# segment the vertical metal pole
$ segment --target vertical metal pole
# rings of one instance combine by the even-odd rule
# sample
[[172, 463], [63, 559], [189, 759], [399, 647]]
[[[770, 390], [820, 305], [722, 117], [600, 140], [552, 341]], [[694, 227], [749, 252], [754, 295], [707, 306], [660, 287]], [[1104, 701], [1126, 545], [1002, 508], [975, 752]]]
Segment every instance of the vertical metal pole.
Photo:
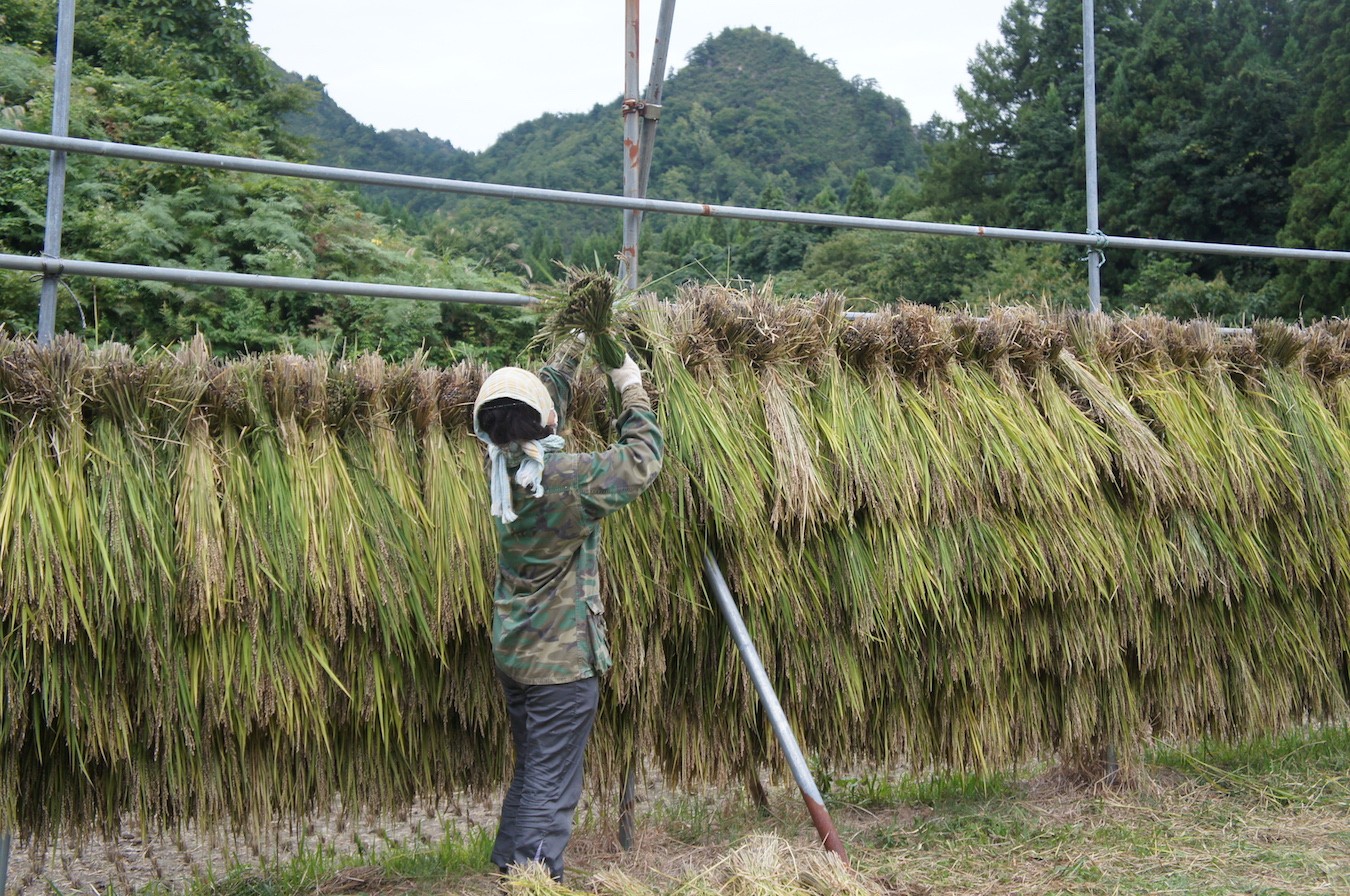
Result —
[[654, 45], [648, 85], [644, 95], [645, 108], [643, 114], [640, 141], [640, 160], [638, 178], [638, 197], [646, 198], [650, 168], [654, 147], [654, 138], [660, 114], [652, 112], [660, 107], [669, 48], [669, 38], [672, 27], [675, 0], [662, 0]]
[[[1094, 0], [1083, 0], [1082, 26], [1083, 30], [1083, 125], [1085, 145], [1085, 165], [1087, 216], [1087, 232], [1105, 240], [1099, 226], [1099, 205], [1096, 121], [1095, 34]], [[1087, 254], [1090, 311], [1098, 314], [1101, 310], [1101, 286], [1100, 269], [1105, 260], [1101, 248], [1093, 247]], [[1117, 776], [1118, 766], [1115, 745], [1108, 745], [1104, 756], [1107, 783], [1114, 784]]]
[[12, 838], [9, 833], [0, 834], [0, 896], [6, 892], [8, 863], [10, 855]]
[[[637, 90], [639, 23], [636, 3], [630, 1], [627, 18], [625, 103], [625, 196], [645, 197], [663, 84], [674, 10], [674, 0], [662, 0], [648, 88], [641, 103], [636, 102]], [[635, 822], [637, 753], [629, 757], [625, 770], [619, 817], [619, 841], [623, 850], [631, 849], [635, 841]], [[641, 211], [632, 210], [624, 212], [624, 252], [620, 278], [629, 289], [637, 286], [637, 260], [641, 223]], [[637, 153], [633, 153], [633, 138], [637, 139]], [[630, 191], [630, 171], [634, 176]]]
[[[1094, 0], [1083, 0], [1083, 73], [1084, 87], [1083, 122], [1085, 154], [1087, 208], [1087, 233], [1100, 235], [1099, 220], [1096, 118], [1095, 39]], [[1100, 269], [1105, 257], [1099, 248], [1092, 248], [1087, 255], [1090, 310], [1095, 313], [1101, 311], [1101, 294]]]
[[636, 830], [634, 814], [636, 807], [636, 768], [637, 756], [635, 747], [634, 752], [627, 757], [624, 769], [624, 779], [621, 793], [618, 837], [621, 848], [626, 851], [631, 850], [635, 844]]
[[[68, 137], [73, 53], [74, 0], [60, 0], [58, 5], [55, 74], [51, 134], [58, 137]], [[60, 258], [66, 173], [66, 152], [54, 149], [51, 153], [49, 173], [43, 255], [50, 258]], [[38, 344], [49, 344], [54, 337], [59, 273], [45, 273], [41, 285], [38, 330]]]
[[[640, 161], [641, 102], [639, 96], [638, 53], [639, 23], [639, 0], [625, 0], [625, 85], [623, 105], [624, 127], [624, 197], [635, 199], [638, 195], [638, 172]], [[630, 208], [623, 211], [623, 244], [620, 262], [620, 280], [631, 289], [636, 288], [638, 280], [638, 214]]]
[[[638, 80], [639, 26], [639, 0], [625, 0], [625, 84], [623, 98], [624, 152], [623, 185], [625, 198], [636, 198], [638, 194], [639, 150], [641, 121]], [[629, 756], [624, 772], [624, 780], [619, 809], [619, 841], [622, 849], [631, 850], [635, 841], [636, 769], [637, 761], [636, 748], [634, 754]], [[623, 245], [620, 259], [619, 280], [631, 290], [637, 287], [638, 234], [641, 220], [635, 210], [625, 209], [623, 213]]]
[[824, 805], [807, 763], [751, 639], [747, 628], [736, 606], [721, 570], [710, 553], [705, 552], [703, 561], [706, 580], [728, 625], [782, 749], [795, 780], [799, 787], [814, 825], [821, 836], [823, 845], [847, 864], [847, 856], [840, 838]]

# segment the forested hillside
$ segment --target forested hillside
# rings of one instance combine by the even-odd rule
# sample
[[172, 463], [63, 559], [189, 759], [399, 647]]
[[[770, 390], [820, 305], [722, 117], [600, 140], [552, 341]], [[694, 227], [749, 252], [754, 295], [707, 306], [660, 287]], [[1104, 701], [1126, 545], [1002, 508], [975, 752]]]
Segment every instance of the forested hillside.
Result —
[[[648, 194], [653, 198], [842, 212], [851, 191], [862, 213], [876, 213], [882, 197], [896, 187], [908, 196], [924, 158], [920, 139], [902, 103], [879, 92], [869, 81], [844, 79], [831, 63], [817, 60], [787, 37], [753, 28], [729, 29], [701, 44], [666, 83]], [[288, 116], [292, 129], [310, 139], [316, 161], [447, 177], [472, 177], [482, 181], [613, 194], [622, 193], [621, 96], [583, 113], [543, 116], [514, 127], [483, 153], [468, 158], [446, 155], [447, 142], [413, 140], [405, 131], [371, 135], [325, 97], [314, 109]], [[397, 196], [383, 190], [368, 191], [374, 205], [389, 214], [411, 212], [443, 244], [546, 279], [556, 268], [555, 261], [590, 263], [612, 259], [620, 247], [620, 218], [612, 211], [482, 200], [448, 200], [441, 195]], [[723, 222], [648, 216], [641, 267], [653, 277], [701, 278], [726, 274], [727, 251], [733, 250], [734, 275], [758, 278], [799, 265], [807, 247], [826, 233], [784, 233], [782, 228], [729, 227]]]
[[[1350, 182], [1344, 163], [1350, 125], [1347, 78], [1350, 44], [1350, 11], [1345, 0], [1099, 0], [1096, 5], [1102, 226], [1109, 234], [1344, 249], [1350, 244]], [[946, 215], [967, 214], [984, 223], [1081, 231], [1083, 224], [1083, 149], [1076, 133], [1067, 128], [1082, 117], [1082, 77], [1078, 62], [1082, 10], [1079, 0], [1015, 0], [1004, 17], [1002, 42], [982, 49], [972, 64], [973, 89], [959, 95], [966, 120], [951, 127], [924, 180], [924, 200]], [[1345, 312], [1347, 266], [1291, 264], [1279, 269], [1269, 262], [1115, 253], [1104, 270], [1105, 289], [1119, 306], [1152, 303], [1173, 314], [1320, 316]]]
[[[653, 159], [652, 197], [1080, 232], [1085, 220], [1080, 1], [1014, 0], [1005, 13], [1000, 41], [979, 48], [969, 66], [973, 86], [958, 93], [964, 120], [912, 126], [902, 104], [856, 79], [850, 83], [785, 37], [753, 29], [728, 30], [697, 47], [667, 85], [665, 109]], [[1350, 241], [1350, 11], [1345, 0], [1100, 0], [1096, 6], [1101, 227], [1112, 235], [1345, 249]], [[780, 292], [842, 291], [858, 301], [883, 304], [899, 297], [930, 303], [1024, 301], [1082, 304], [1085, 282], [1081, 250], [976, 241], [646, 216], [641, 270], [663, 291], [688, 278], [774, 278]], [[1272, 316], [1303, 318], [1345, 313], [1350, 270], [1344, 265], [1109, 251], [1104, 277], [1107, 308], [1154, 308], [1178, 317], [1213, 316], [1229, 322]], [[546, 276], [553, 258], [584, 262], [612, 257], [619, 244], [618, 223], [612, 213], [452, 200], [422, 226], [454, 234], [458, 245]], [[549, 116], [521, 125], [475, 159], [479, 179], [619, 193], [618, 98], [583, 115]]]
[[[1014, 227], [1083, 231], [1081, 6], [1078, 0], [1013, 0], [1004, 16], [1001, 39], [974, 52], [960, 121], [911, 122], [903, 104], [861, 79], [848, 80], [789, 37], [753, 28], [727, 30], [699, 45], [668, 79], [648, 195], [659, 198]], [[1350, 241], [1350, 14], [1346, 0], [1097, 0], [1097, 36], [1102, 228], [1112, 234], [1347, 249]], [[318, 183], [71, 156], [63, 254], [99, 260], [305, 276], [522, 291], [550, 282], [559, 262], [611, 265], [621, 237], [617, 212], [396, 191], [363, 194]], [[589, 113], [544, 116], [521, 124], [483, 153], [468, 153], [417, 131], [377, 132], [340, 109], [314, 80], [280, 72], [248, 39], [248, 0], [112, 0], [77, 11], [73, 136], [610, 194], [622, 192], [619, 97], [602, 98]], [[839, 290], [860, 308], [905, 299], [982, 306], [994, 301], [1084, 305], [1085, 279], [1080, 249], [651, 215], [644, 219], [640, 273], [666, 294], [684, 280], [773, 280], [779, 294]], [[70, 278], [61, 300], [60, 326], [93, 338], [161, 344], [202, 330], [220, 352], [292, 346], [305, 350], [376, 346], [396, 357], [425, 346], [437, 358], [513, 355], [531, 326], [518, 312]], [[1175, 316], [1311, 318], [1346, 313], [1350, 266], [1107, 251], [1104, 298], [1107, 309], [1154, 308]], [[6, 0], [0, 24], [0, 126], [37, 131], [49, 129], [56, 0]], [[3, 148], [0, 152], [0, 252], [41, 253], [47, 154]], [[0, 323], [23, 333], [35, 325], [37, 287], [27, 274], [0, 273]]]
[[[70, 155], [62, 255], [91, 260], [305, 277], [511, 291], [525, 289], [526, 281], [442, 251], [361, 207], [353, 194], [320, 182]], [[288, 159], [304, 159], [310, 150], [281, 125], [286, 115], [315, 102], [312, 89], [284, 79], [248, 38], [247, 0], [110, 0], [77, 6], [71, 136], [220, 153]], [[302, 351], [378, 348], [390, 357], [403, 357], [425, 346], [434, 360], [477, 354], [501, 361], [514, 356], [531, 329], [515, 311], [455, 306], [69, 277], [61, 292], [57, 327], [89, 338], [159, 346], [203, 332], [220, 353], [292, 347]], [[0, 122], [5, 128], [47, 132], [50, 121], [56, 0], [6, 0], [0, 21]], [[0, 251], [35, 256], [42, 253], [48, 153], [0, 148]], [[36, 326], [39, 287], [28, 274], [0, 271], [0, 323], [12, 332], [32, 332]]]

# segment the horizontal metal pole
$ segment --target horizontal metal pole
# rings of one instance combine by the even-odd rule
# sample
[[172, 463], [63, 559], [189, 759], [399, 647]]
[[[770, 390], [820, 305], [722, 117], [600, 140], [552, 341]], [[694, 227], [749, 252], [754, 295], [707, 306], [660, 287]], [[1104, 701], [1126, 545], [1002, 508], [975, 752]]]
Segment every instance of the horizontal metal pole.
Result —
[[248, 158], [71, 138], [0, 129], [0, 145], [72, 152], [147, 161], [387, 187], [399, 187], [512, 200], [546, 201], [567, 204], [753, 221], [1062, 244], [1101, 249], [1131, 249], [1225, 255], [1350, 262], [1350, 251], [1291, 248], [1109, 236], [1090, 234], [950, 224], [737, 207], [485, 183]]
[[[1219, 326], [1215, 328], [1217, 334], [1226, 336], [1249, 334], [1253, 331], [1250, 327], [1239, 327]], [[851, 320], [867, 319], [877, 316], [878, 312], [868, 311], [847, 310], [843, 312], [844, 319]], [[983, 321], [988, 318], [978, 316], [973, 319]], [[1098, 315], [1102, 312], [1091, 312]]]
[[537, 299], [520, 294], [397, 285], [198, 270], [0, 254], [0, 268], [60, 276], [68, 275], [167, 282], [201, 286], [232, 287], [442, 302], [523, 306], [535, 303]]

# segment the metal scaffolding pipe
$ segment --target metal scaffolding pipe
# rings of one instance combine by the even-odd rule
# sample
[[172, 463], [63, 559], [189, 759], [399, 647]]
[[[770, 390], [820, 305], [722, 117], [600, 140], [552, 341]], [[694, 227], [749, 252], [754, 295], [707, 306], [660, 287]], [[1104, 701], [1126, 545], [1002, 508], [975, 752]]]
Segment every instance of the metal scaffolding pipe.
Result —
[[705, 552], [703, 559], [705, 578], [727, 623], [787, 761], [792, 774], [801, 792], [809, 813], [826, 849], [836, 854], [847, 864], [847, 856], [841, 840], [832, 822], [784, 711], [778, 699], [718, 564], [709, 552]]
[[[1100, 233], [1099, 214], [1096, 103], [1094, 0], [1083, 0], [1083, 67], [1084, 89], [1083, 125], [1085, 150], [1087, 232], [1092, 236]], [[1093, 247], [1087, 254], [1090, 311], [1098, 313], [1101, 309], [1101, 283], [1100, 268], [1104, 261], [1104, 255], [1099, 248]]]
[[639, 179], [637, 196], [646, 198], [654, 146], [654, 138], [659, 119], [675, 4], [675, 0], [662, 0], [659, 15], [648, 84], [644, 96], [644, 105], [640, 143]]
[[[639, 97], [639, 0], [625, 0], [625, 83], [623, 105], [623, 189], [625, 198], [637, 198], [639, 194], [640, 137], [642, 122], [642, 103]], [[638, 210], [626, 208], [623, 213], [623, 238], [620, 262], [620, 279], [629, 289], [635, 289], [638, 281], [638, 237], [640, 218]]]
[[[622, 105], [623, 125], [623, 191], [626, 198], [640, 197], [641, 136], [643, 104], [639, 98], [639, 0], [625, 0], [625, 80]], [[638, 282], [638, 255], [641, 215], [639, 211], [625, 208], [622, 217], [622, 243], [618, 280], [630, 289], [636, 289]], [[618, 837], [621, 848], [627, 851], [633, 847], [636, 837], [635, 811], [636, 795], [637, 757], [631, 754], [626, 762], [619, 804]]]
[[1130, 249], [1206, 254], [1350, 262], [1350, 251], [1290, 248], [1114, 236], [900, 220], [748, 208], [494, 184], [228, 156], [47, 135], [0, 129], [0, 145], [45, 149], [57, 148], [112, 157], [379, 186], [401, 187], [514, 200], [548, 201], [568, 204], [764, 222], [876, 230], [892, 232], [1014, 240], [1090, 247]]
[[166, 282], [200, 286], [238, 287], [245, 288], [443, 302], [522, 306], [533, 304], [538, 300], [521, 294], [316, 279], [173, 268], [0, 254], [0, 269], [28, 271], [56, 278], [67, 275]]
[[[52, 119], [51, 130], [53, 135], [63, 137], [68, 134], [73, 60], [74, 0], [60, 0], [58, 5]], [[51, 152], [46, 205], [43, 254], [55, 259], [61, 255], [66, 177], [66, 151], [54, 148]], [[44, 275], [40, 292], [37, 338], [40, 345], [48, 343], [54, 338], [57, 302], [58, 280], [54, 275]]]

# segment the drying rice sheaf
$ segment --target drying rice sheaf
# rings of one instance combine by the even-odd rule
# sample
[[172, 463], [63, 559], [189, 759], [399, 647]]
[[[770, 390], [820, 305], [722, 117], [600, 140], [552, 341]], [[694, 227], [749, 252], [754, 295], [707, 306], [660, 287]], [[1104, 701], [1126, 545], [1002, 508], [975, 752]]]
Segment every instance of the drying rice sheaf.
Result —
[[[629, 296], [606, 321], [646, 369], [670, 452], [657, 486], [604, 529], [603, 583], [617, 659], [589, 757], [603, 788], [637, 755], [675, 782], [722, 781], [775, 761], [770, 730], [700, 575], [705, 550], [720, 561], [800, 740], [827, 763], [990, 769], [1033, 756], [1092, 757], [1109, 745], [1125, 756], [1152, 737], [1245, 736], [1344, 714], [1350, 690], [1350, 332], [1337, 322], [1302, 329], [1268, 323], [1233, 338], [1207, 324], [996, 309], [983, 319], [904, 305], [848, 321], [836, 296], [785, 302], [767, 293], [691, 287], [671, 303]], [[510, 748], [487, 643], [493, 551], [479, 448], [467, 412], [486, 370], [469, 361], [447, 369], [377, 358], [213, 357], [201, 341], [145, 354], [63, 338], [46, 347], [0, 334], [0, 694], [0, 828], [31, 839], [112, 829], [129, 813], [151, 827], [263, 823], [332, 803], [381, 809], [502, 781]], [[578, 450], [604, 445], [613, 427], [605, 376], [584, 365], [566, 435]]]

